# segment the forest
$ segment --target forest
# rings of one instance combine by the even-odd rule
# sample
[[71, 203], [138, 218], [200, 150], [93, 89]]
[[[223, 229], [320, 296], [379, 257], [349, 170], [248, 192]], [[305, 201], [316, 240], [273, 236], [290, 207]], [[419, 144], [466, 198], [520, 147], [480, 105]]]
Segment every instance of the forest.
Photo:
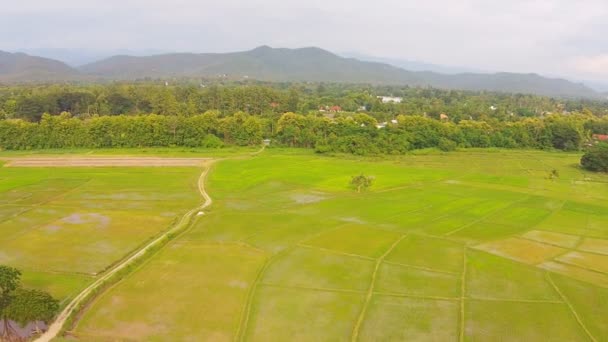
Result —
[[[272, 139], [272, 145], [311, 148], [320, 153], [337, 152], [360, 154], [401, 154], [411, 150], [435, 147], [447, 151], [462, 147], [488, 147], [578, 150], [593, 143], [593, 134], [608, 134], [608, 102], [587, 100], [559, 99], [530, 95], [441, 90], [428, 88], [301, 83], [276, 83], [244, 82], [199, 84], [146, 81], [133, 83], [38, 85], [0, 86], [0, 149], [150, 147], [155, 146], [220, 147], [227, 145], [257, 145], [264, 139]], [[398, 97], [400, 102], [383, 103], [381, 96]]]

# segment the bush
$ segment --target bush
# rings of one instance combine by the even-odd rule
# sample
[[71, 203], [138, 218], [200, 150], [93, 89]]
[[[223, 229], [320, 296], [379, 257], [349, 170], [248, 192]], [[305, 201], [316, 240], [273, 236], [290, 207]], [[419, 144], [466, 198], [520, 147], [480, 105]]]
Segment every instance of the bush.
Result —
[[202, 140], [201, 145], [202, 147], [207, 148], [220, 148], [224, 147], [224, 144], [222, 140], [218, 137], [212, 134], [207, 134]]
[[320, 140], [315, 143], [315, 152], [320, 154], [327, 153], [332, 151], [332, 148], [328, 141], [324, 140]]
[[441, 138], [439, 141], [438, 146], [438, 148], [442, 151], [446, 152], [455, 151], [457, 147], [457, 144], [453, 141], [449, 139], [445, 138]]
[[581, 166], [585, 169], [590, 171], [599, 172], [608, 172], [608, 145], [602, 145], [604, 146], [599, 146], [589, 151], [582, 157], [581, 162]]

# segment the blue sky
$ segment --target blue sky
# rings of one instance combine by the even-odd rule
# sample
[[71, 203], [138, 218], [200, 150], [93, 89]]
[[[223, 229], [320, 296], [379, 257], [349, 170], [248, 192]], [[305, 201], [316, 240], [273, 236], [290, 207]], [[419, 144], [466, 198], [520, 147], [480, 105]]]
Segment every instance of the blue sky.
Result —
[[137, 50], [216, 52], [246, 50], [263, 44], [278, 47], [318, 46], [335, 52], [350, 51], [371, 55], [498, 71], [531, 72], [608, 82], [608, 0], [424, 0], [377, 0], [371, 1], [347, 0], [172, 0], [20, 0], [4, 2], [0, 8], [0, 51], [39, 48], [71, 48], [100, 51]]

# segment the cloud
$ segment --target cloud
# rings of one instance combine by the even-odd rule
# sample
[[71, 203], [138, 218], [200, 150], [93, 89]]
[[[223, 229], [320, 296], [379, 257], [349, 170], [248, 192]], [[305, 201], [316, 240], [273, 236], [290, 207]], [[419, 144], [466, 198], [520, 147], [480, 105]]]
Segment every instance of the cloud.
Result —
[[608, 77], [608, 53], [600, 55], [579, 57], [574, 60], [572, 64], [575, 69], [580, 72], [591, 75], [595, 75], [599, 77]]
[[608, 30], [608, 1], [604, 0], [424, 0], [221, 0], [86, 0], [21, 0], [6, 2], [0, 10], [0, 49], [39, 48], [81, 48], [101, 50], [130, 49], [156, 49], [168, 51], [217, 52], [249, 49], [262, 44], [287, 47], [318, 46], [337, 52], [354, 51], [372, 55], [422, 61], [438, 64], [467, 66], [478, 69], [541, 73], [557, 75], [589, 76], [588, 67], [596, 62], [582, 60], [580, 56], [601, 56], [607, 54], [608, 38], [605, 34]]

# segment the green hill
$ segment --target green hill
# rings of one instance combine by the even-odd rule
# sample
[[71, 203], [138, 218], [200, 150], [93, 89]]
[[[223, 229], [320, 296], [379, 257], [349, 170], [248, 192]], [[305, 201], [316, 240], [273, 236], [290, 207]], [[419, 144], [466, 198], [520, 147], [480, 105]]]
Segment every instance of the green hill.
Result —
[[82, 78], [82, 75], [76, 70], [64, 63], [56, 60], [29, 55], [22, 53], [12, 53], [0, 51], [0, 82], [36, 82], [59, 81], [72, 80]]
[[470, 73], [449, 75], [432, 72], [412, 72], [388, 64], [362, 61], [352, 58], [344, 58], [322, 49], [313, 47], [294, 49], [274, 48], [263, 46], [249, 51], [218, 54], [169, 54], [143, 57], [117, 56], [84, 66], [80, 69], [85, 73], [101, 77], [116, 79], [133, 79], [149, 77], [224, 77], [230, 79], [239, 79], [248, 78], [269, 81], [298, 81], [384, 84], [419, 86], [429, 86], [446, 89], [480, 90], [521, 93], [532, 93], [540, 95], [564, 97], [598, 97], [597, 93], [589, 87], [561, 79], [552, 79], [533, 74], [498, 73], [494, 74], [480, 74]]
[[341, 57], [325, 50], [313, 47], [295, 49], [275, 48], [262, 46], [249, 51], [226, 53], [176, 53], [139, 57], [122, 55], [112, 57], [74, 69], [59, 61], [17, 53], [0, 52], [0, 82], [39, 82], [81, 80], [131, 80], [149, 78], [217, 78], [233, 80], [253, 79], [265, 81], [300, 82], [364, 83], [378, 85], [399, 85], [480, 91], [491, 91], [515, 93], [526, 93], [556, 97], [601, 98], [600, 94], [587, 86], [562, 79], [552, 79], [533, 74], [500, 73], [490, 74], [465, 73], [461, 74], [443, 74], [434, 72], [408, 71], [388, 64]]

